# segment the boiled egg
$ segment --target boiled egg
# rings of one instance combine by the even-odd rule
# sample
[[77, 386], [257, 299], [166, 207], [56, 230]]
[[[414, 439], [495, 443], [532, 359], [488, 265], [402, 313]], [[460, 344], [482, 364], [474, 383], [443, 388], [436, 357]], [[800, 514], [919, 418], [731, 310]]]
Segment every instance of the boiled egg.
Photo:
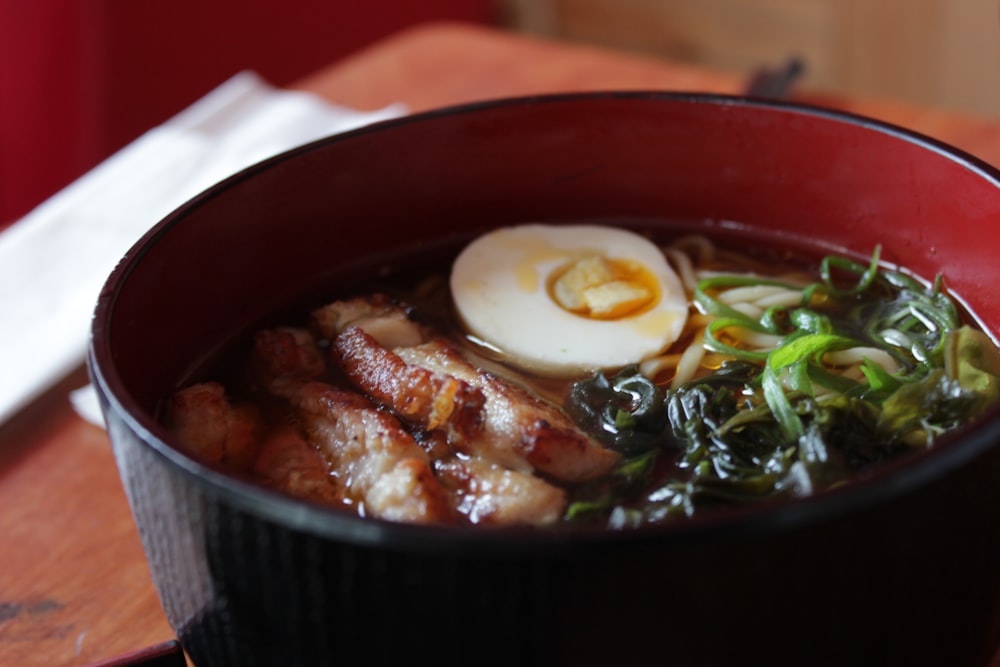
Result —
[[526, 224], [496, 229], [475, 239], [460, 252], [452, 267], [450, 285], [458, 315], [472, 338], [498, 352], [512, 365], [544, 375], [568, 376], [590, 371], [623, 367], [660, 353], [680, 336], [687, 317], [689, 305], [682, 284], [658, 247], [646, 238], [626, 229], [600, 225], [560, 225]]

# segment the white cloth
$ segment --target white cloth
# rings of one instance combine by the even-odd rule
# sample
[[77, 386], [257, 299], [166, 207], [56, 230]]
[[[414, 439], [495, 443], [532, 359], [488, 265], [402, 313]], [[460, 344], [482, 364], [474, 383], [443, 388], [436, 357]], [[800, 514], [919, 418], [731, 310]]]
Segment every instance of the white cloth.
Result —
[[273, 88], [252, 72], [243, 71], [167, 122], [152, 129], [0, 233], [0, 425], [84, 361], [91, 317], [101, 287], [119, 259], [150, 227], [192, 196], [247, 166], [285, 150], [334, 133], [406, 113], [404, 105], [393, 105], [377, 111], [365, 112], [338, 106], [306, 93]]

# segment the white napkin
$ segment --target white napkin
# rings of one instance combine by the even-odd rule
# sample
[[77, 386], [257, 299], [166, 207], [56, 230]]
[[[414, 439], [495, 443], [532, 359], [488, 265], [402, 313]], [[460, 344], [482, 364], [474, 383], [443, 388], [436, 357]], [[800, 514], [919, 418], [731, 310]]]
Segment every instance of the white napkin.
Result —
[[[368, 113], [333, 105], [311, 94], [273, 88], [253, 73], [243, 71], [164, 124], [154, 128], [80, 178], [0, 234], [0, 424], [80, 365], [85, 358], [91, 315], [103, 283], [124, 253], [154, 224], [192, 196], [245, 167], [277, 153], [327, 135], [406, 113], [406, 108], [398, 104]], [[77, 395], [74, 401], [81, 413], [91, 417], [85, 396]]]

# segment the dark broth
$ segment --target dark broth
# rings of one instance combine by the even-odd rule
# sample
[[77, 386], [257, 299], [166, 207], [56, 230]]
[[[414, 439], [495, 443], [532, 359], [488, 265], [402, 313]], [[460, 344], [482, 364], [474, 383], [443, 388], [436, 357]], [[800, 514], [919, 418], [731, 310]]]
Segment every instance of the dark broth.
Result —
[[[621, 526], [675, 519], [734, 504], [805, 495], [845, 483], [884, 460], [914, 451], [913, 447], [896, 445], [884, 449], [873, 443], [847, 454], [829, 449], [833, 462], [809, 484], [796, 483], [790, 468], [767, 470], [768, 461], [781, 457], [762, 443], [759, 452], [739, 455], [740, 460], [757, 457], [762, 473], [733, 485], [719, 484], [729, 473], [699, 477], [704, 460], [692, 464], [691, 443], [679, 443], [671, 433], [670, 423], [664, 423], [652, 446], [624, 450], [622, 462], [611, 475], [583, 484], [567, 485], [568, 506], [566, 522], [600, 522]], [[502, 356], [465, 334], [453, 307], [448, 288], [450, 264], [463, 242], [394, 261], [391, 271], [384, 262], [354, 274], [360, 278], [321, 295], [315, 295], [279, 313], [260, 326], [288, 325], [306, 327], [311, 309], [339, 298], [382, 292], [411, 306], [419, 319], [457, 344], [475, 364], [515, 383], [539, 398], [564, 408], [576, 384], [592, 377], [554, 379], [522, 372], [506, 364]], [[233, 401], [255, 403], [269, 422], [286, 427], [295, 421], [277, 401], [265, 397], [246, 370], [253, 332], [249, 332], [184, 384], [213, 379], [221, 381]], [[809, 248], [777, 249], [729, 243], [722, 237], [714, 240], [721, 253], [715, 268], [740, 273], [751, 271], [767, 277], [792, 273], [816, 275], [821, 254]], [[669, 378], [655, 378], [668, 408], [678, 395], [666, 385]], [[351, 387], [344, 377], [332, 373], [329, 381], [336, 386]], [[674, 345], [681, 349], [690, 343], [690, 334]], [[245, 469], [233, 471], [257, 479], [257, 475]], [[771, 483], [770, 491], [753, 488]], [[604, 443], [615, 446], [604, 432]], [[603, 374], [612, 377], [617, 369]], [[785, 481], [771, 479], [784, 475]], [[672, 239], [654, 238], [665, 243]]]

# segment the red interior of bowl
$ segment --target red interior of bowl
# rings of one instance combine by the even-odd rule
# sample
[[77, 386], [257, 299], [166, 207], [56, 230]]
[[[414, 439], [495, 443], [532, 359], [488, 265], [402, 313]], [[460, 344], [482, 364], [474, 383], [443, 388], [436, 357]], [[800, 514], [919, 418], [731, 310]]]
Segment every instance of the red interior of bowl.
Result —
[[537, 220], [640, 219], [647, 221], [736, 221], [741, 232], [786, 245], [820, 244], [867, 256], [881, 243], [884, 259], [929, 278], [940, 272], [991, 332], [1000, 331], [1000, 303], [993, 299], [996, 247], [1000, 246], [1000, 195], [996, 171], [945, 147], [875, 123], [815, 110], [723, 98], [660, 94], [608, 94], [529, 99], [482, 105], [403, 119], [326, 140], [247, 170], [174, 213], [132, 251], [110, 280], [101, 298], [94, 325], [93, 362], [119, 402], [151, 427], [154, 405], [192, 367], [241, 329], [302, 291], [347, 275], [362, 258], [414, 250], [436, 238], [468, 234], [492, 225]]

